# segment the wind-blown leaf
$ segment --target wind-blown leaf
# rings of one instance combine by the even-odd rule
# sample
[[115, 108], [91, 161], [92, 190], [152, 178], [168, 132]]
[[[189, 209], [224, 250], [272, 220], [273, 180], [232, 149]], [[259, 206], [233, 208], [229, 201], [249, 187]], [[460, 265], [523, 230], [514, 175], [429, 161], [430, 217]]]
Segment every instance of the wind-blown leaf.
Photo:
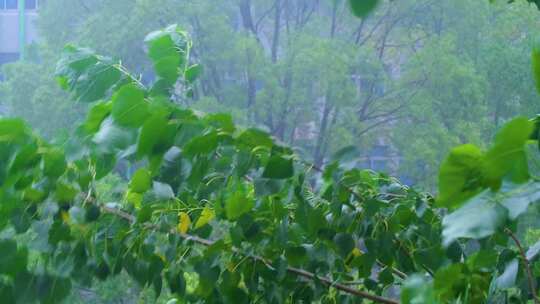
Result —
[[191, 139], [185, 146], [183, 152], [185, 156], [191, 157], [202, 154], [208, 154], [212, 152], [217, 148], [218, 142], [218, 135], [214, 132], [210, 132], [210, 133], [200, 136]]
[[149, 171], [143, 168], [137, 170], [131, 179], [129, 186], [132, 191], [138, 193], [143, 193], [150, 189], [150, 188], [152, 184], [151, 175]]
[[22, 140], [24, 140], [27, 129], [26, 124], [20, 119], [4, 119], [0, 121], [0, 143], [5, 142], [19, 142]]
[[288, 159], [278, 155], [274, 155], [270, 157], [270, 158], [264, 170], [263, 175], [264, 178], [275, 179], [284, 179], [292, 177], [294, 175], [294, 171], [293, 160], [290, 158]]
[[498, 187], [503, 177], [507, 177], [513, 182], [520, 183], [525, 181], [529, 178], [528, 167], [525, 149], [525, 145], [533, 131], [534, 127], [534, 123], [526, 118], [522, 117], [513, 120], [506, 124], [497, 134], [494, 146], [486, 153], [484, 165], [484, 177], [489, 180], [490, 185]]
[[490, 190], [486, 190], [470, 200], [462, 207], [450, 214], [444, 217], [443, 222], [443, 242], [446, 247], [459, 238], [467, 238], [480, 239], [491, 235], [504, 224], [508, 216], [508, 210], [497, 202], [492, 201], [494, 195]]
[[132, 84], [128, 84], [119, 89], [112, 99], [113, 104], [112, 107], [112, 116], [115, 122], [122, 126], [133, 127], [137, 127], [142, 125], [146, 119], [148, 114], [148, 105], [144, 98], [144, 91]]
[[201, 213], [195, 225], [195, 229], [201, 228], [211, 222], [215, 217], [215, 212], [207, 206], [206, 206]]
[[109, 58], [97, 55], [92, 50], [85, 48], [80, 48], [70, 45], [65, 47], [62, 58], [57, 65], [56, 73], [58, 81], [64, 89], [73, 92], [78, 101], [87, 102], [92, 102], [106, 97], [111, 88], [126, 79], [131, 79], [131, 76], [127, 74], [120, 68], [118, 63]]
[[238, 143], [249, 147], [252, 149], [259, 147], [271, 148], [273, 146], [273, 142], [269, 134], [263, 131], [256, 129], [247, 129], [240, 134], [237, 139]]
[[506, 267], [504, 271], [496, 280], [495, 284], [497, 288], [502, 289], [510, 288], [514, 286], [517, 278], [518, 270], [519, 263], [517, 259], [514, 259], [506, 265]]
[[153, 184], [153, 192], [155, 196], [159, 199], [167, 200], [170, 199], [174, 198], [174, 192], [170, 185], [168, 184], [154, 181]]
[[160, 153], [164, 152], [172, 146], [176, 129], [175, 125], [171, 125], [163, 113], [157, 113], [145, 121], [141, 129], [137, 146], [137, 155], [140, 159], [144, 156], [150, 156], [154, 153]]
[[133, 133], [127, 130], [116, 125], [111, 117], [107, 117], [102, 123], [98, 132], [94, 136], [92, 140], [98, 145], [98, 149], [106, 153], [114, 153], [118, 151], [118, 150], [122, 150], [128, 147], [135, 137]]
[[152, 59], [155, 70], [159, 78], [152, 90], [154, 94], [167, 94], [178, 79], [180, 75], [180, 71], [187, 63], [187, 56], [189, 53], [190, 44], [186, 33], [180, 29], [177, 25], [171, 25], [165, 29], [153, 32], [147, 35], [145, 42], [148, 47], [148, 56]]
[[476, 146], [468, 144], [454, 148], [441, 166], [439, 174], [439, 196], [437, 200], [437, 204], [442, 207], [455, 208], [460, 206], [463, 202], [481, 191], [481, 187], [484, 186], [482, 178], [482, 168], [483, 156], [481, 150]]
[[196, 81], [197, 78], [199, 78], [203, 71], [202, 65], [196, 64], [191, 66], [186, 70], [185, 74], [185, 78], [188, 83], [192, 83]]
[[527, 250], [526, 256], [528, 261], [532, 261], [537, 257], [540, 252], [540, 241], [538, 241]]
[[520, 215], [526, 212], [530, 204], [540, 201], [540, 182], [531, 181], [524, 184], [505, 184], [496, 195], [493, 201], [499, 201], [502, 205], [508, 209], [510, 219], [515, 220]]
[[355, 16], [359, 18], [363, 18], [367, 16], [378, 4], [379, 0], [348, 0], [352, 12]]
[[253, 208], [255, 204], [252, 197], [252, 194], [248, 192], [245, 185], [240, 184], [236, 186], [231, 187], [232, 192], [226, 200], [225, 203], [225, 211], [226, 215], [229, 220], [235, 220], [244, 214], [248, 212]]
[[333, 154], [332, 159], [334, 161], [345, 162], [350, 161], [354, 159], [359, 157], [361, 154], [360, 150], [355, 146], [350, 146], [342, 148]]
[[104, 120], [110, 113], [112, 109], [112, 102], [101, 102], [94, 105], [90, 110], [85, 121], [84, 126], [85, 131], [91, 134], [96, 133], [99, 129], [101, 124]]
[[401, 302], [404, 304], [437, 304], [440, 303], [436, 300], [432, 282], [428, 282], [425, 278], [419, 275], [415, 275], [408, 278], [403, 285], [401, 292]]

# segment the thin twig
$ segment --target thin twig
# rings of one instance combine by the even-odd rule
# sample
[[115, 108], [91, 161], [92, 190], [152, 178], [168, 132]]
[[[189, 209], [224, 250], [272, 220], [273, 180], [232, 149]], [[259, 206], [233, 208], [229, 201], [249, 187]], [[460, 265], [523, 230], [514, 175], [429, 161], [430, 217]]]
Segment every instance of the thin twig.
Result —
[[519, 240], [515, 234], [509, 229], [505, 227], [504, 231], [512, 238], [519, 250], [520, 255], [521, 257], [522, 263], [526, 271], [529, 287], [531, 293], [535, 304], [540, 304], [540, 300], [537, 295], [535, 278], [534, 277], [532, 273], [532, 271], [530, 267], [530, 263], [526, 256], [525, 252]]

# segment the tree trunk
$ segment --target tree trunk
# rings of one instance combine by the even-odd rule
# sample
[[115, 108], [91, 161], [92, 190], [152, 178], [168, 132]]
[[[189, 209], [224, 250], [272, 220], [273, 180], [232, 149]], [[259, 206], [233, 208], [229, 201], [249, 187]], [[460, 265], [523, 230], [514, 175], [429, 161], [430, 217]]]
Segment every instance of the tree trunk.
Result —
[[281, 1], [283, 0], [275, 0], [275, 15], [274, 30], [272, 46], [271, 54], [272, 62], [275, 63], [277, 62], [278, 50], [280, 34], [281, 14]]
[[251, 12], [251, 0], [241, 0], [239, 5], [240, 7], [240, 11], [244, 28], [248, 30], [254, 34], [257, 38], [257, 33], [254, 24]]
[[321, 167], [323, 163], [324, 159], [323, 147], [325, 139], [327, 127], [328, 127], [328, 121], [329, 115], [331, 111], [331, 107], [325, 98], [319, 131], [315, 148], [314, 162], [317, 167]]
[[[253, 75], [251, 67], [253, 63], [253, 55], [249, 49], [246, 49], [247, 63], [246, 73], [247, 79], [247, 103], [246, 103], [248, 114], [249, 119], [255, 120], [254, 106], [256, 102], [256, 80]], [[260, 43], [254, 24], [253, 19], [251, 12], [251, 0], [240, 0], [239, 6], [243, 25], [245, 29], [253, 34], [258, 42]]]

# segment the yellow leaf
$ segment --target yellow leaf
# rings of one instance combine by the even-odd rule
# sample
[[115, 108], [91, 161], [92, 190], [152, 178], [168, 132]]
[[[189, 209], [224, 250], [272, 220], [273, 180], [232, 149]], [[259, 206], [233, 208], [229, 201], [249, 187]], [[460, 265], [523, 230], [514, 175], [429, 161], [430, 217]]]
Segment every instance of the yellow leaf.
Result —
[[178, 231], [183, 234], [187, 233], [191, 224], [191, 220], [188, 214], [184, 212], [182, 212], [179, 214], [179, 218]]
[[211, 209], [209, 207], [205, 207], [202, 212], [195, 225], [195, 229], [197, 229], [204, 226], [214, 219], [215, 217], [215, 212]]
[[61, 217], [64, 223], [69, 224], [70, 222], [70, 216], [68, 212], [64, 211], [61, 212]]
[[143, 199], [143, 195], [135, 192], [129, 191], [126, 194], [126, 201], [134, 205], [136, 209], [140, 209], [142, 204]]
[[165, 254], [159, 253], [155, 254], [165, 263], [167, 262], [166, 259], [167, 258], [163, 255]]
[[354, 257], [358, 257], [362, 255], [362, 251], [360, 249], [356, 248], [354, 248], [352, 252], [352, 254]]

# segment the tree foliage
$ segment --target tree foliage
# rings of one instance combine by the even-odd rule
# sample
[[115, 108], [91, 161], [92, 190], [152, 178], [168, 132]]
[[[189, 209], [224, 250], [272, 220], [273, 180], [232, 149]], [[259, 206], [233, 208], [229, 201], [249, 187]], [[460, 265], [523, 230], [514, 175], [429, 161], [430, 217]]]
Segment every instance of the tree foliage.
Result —
[[[303, 161], [294, 151], [260, 130], [238, 128], [227, 114], [204, 114], [175, 105], [169, 98], [179, 93], [189, 97], [200, 68], [190, 62], [191, 39], [175, 25], [147, 35], [148, 52], [158, 76], [148, 87], [133, 76], [119, 62], [79, 47], [67, 46], [57, 69], [58, 82], [78, 100], [93, 102], [87, 118], [64, 147], [50, 144], [36, 136], [21, 119], [0, 119], [0, 217], [3, 230], [0, 265], [2, 298], [16, 303], [56, 303], [68, 295], [73, 285], [89, 285], [93, 278], [104, 279], [124, 271], [142, 286], [152, 286], [157, 296], [167, 287], [180, 302], [207, 302], [360, 302], [364, 299], [382, 303], [398, 303], [392, 288], [401, 286], [401, 303], [484, 303], [503, 295], [524, 300], [536, 298], [537, 244], [526, 252], [511, 230], [530, 205], [539, 201], [538, 184], [528, 166], [526, 149], [532, 141], [537, 144], [539, 123], [522, 118], [514, 119], [499, 131], [491, 148], [485, 150], [469, 145], [455, 148], [441, 167], [439, 199], [401, 185], [397, 180], [369, 171], [345, 167], [337, 160], [321, 168]], [[139, 164], [120, 202], [102, 202], [95, 183], [111, 172], [120, 159]], [[186, 277], [195, 276], [195, 289], [186, 291]], [[30, 242], [20, 241], [23, 236], [33, 238]], [[437, 207], [448, 208], [447, 214]], [[346, 151], [336, 154], [338, 160]]]
[[[28, 62], [5, 66], [6, 85], [0, 87], [0, 101], [11, 110], [8, 114], [21, 117], [49, 140], [60, 130], [67, 129], [84, 116], [85, 105], [73, 103], [52, 84], [52, 67], [66, 42], [90, 47], [100, 54], [122, 59], [122, 64], [146, 85], [155, 80], [154, 64], [147, 58], [143, 41], [148, 32], [176, 22], [192, 34], [195, 43], [190, 54], [201, 65], [191, 71], [198, 74], [202, 65], [205, 71], [192, 87], [193, 97], [188, 99], [180, 90], [172, 98], [183, 106], [210, 113], [229, 112], [239, 124], [261, 128], [287, 145], [297, 147], [299, 154], [320, 166], [331, 161], [331, 156], [345, 145], [355, 145], [362, 154], [361, 165], [403, 177], [403, 181], [431, 190], [436, 189], [435, 177], [440, 162], [451, 147], [470, 142], [485, 147], [498, 128], [513, 117], [538, 112], [537, 93], [530, 89], [532, 78], [529, 53], [534, 41], [540, 38], [533, 29], [539, 26], [538, 10], [526, 1], [517, 1], [510, 5], [503, 1], [444, 0], [440, 1], [422, 0], [379, 1], [374, 10], [362, 18], [357, 18], [349, 11], [354, 1], [344, 0], [311, 1], [257, 0], [242, 1], [216, 0], [185, 1], [167, 0], [118, 0], [114, 2], [99, 0], [90, 5], [80, 1], [56, 0], [44, 2], [40, 7], [38, 23], [41, 38]], [[380, 146], [388, 147], [385, 163], [375, 161]], [[41, 116], [53, 117], [53, 123], [45, 123]]]
[[[539, 154], [540, 119], [514, 118], [504, 125], [487, 148], [466, 144], [453, 149], [440, 167], [438, 197], [420, 193], [383, 174], [348, 166], [344, 160], [356, 149], [344, 148], [323, 166], [305, 161], [299, 154], [266, 131], [237, 127], [229, 115], [199, 112], [177, 105], [195, 96], [197, 80], [204, 75], [202, 68], [191, 61], [191, 39], [176, 24], [148, 35], [145, 40], [156, 78], [151, 83], [143, 83], [118, 61], [72, 45], [66, 47], [56, 72], [58, 82], [75, 100], [91, 103], [87, 117], [65, 144], [51, 144], [39, 137], [20, 119], [0, 119], [0, 297], [8, 303], [57, 303], [67, 297], [72, 288], [126, 273], [141, 286], [151, 286], [156, 296], [168, 289], [179, 302], [360, 303], [366, 299], [378, 303], [483, 303], [497, 301], [538, 303], [539, 243], [525, 248], [514, 231], [527, 210], [538, 206], [540, 187], [534, 163]], [[122, 161], [137, 166], [120, 200], [113, 202], [104, 201], [98, 185]], [[468, 83], [475, 75], [451, 57], [436, 63], [456, 69], [458, 87]], [[533, 74], [540, 84], [537, 51], [533, 51]], [[333, 80], [325, 83], [326, 93], [333, 94]], [[473, 95], [483, 90], [466, 90]], [[355, 12], [363, 17], [362, 7]], [[195, 288], [187, 288], [190, 279]], [[432, 50], [425, 48], [428, 59]]]

